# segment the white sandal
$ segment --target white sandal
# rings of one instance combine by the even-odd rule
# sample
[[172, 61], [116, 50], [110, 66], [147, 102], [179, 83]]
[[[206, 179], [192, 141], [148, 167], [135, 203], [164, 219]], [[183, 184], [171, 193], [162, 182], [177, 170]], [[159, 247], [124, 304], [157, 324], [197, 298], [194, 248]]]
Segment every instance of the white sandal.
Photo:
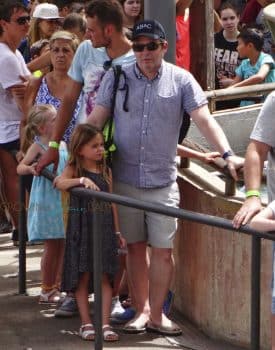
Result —
[[59, 302], [61, 297], [61, 296], [60, 292], [56, 289], [53, 289], [48, 292], [45, 292], [41, 291], [41, 293], [39, 297], [39, 304], [55, 304]]
[[102, 329], [103, 331], [103, 337], [104, 341], [108, 342], [112, 342], [120, 340], [119, 339], [119, 335], [115, 332], [113, 330], [111, 326], [107, 324], [108, 325], [103, 325]]
[[[92, 341], [95, 339], [95, 332], [93, 324], [89, 323], [87, 324], [81, 325], [80, 329], [79, 330], [79, 335], [83, 340]], [[93, 329], [84, 329], [87, 327], [91, 328]]]

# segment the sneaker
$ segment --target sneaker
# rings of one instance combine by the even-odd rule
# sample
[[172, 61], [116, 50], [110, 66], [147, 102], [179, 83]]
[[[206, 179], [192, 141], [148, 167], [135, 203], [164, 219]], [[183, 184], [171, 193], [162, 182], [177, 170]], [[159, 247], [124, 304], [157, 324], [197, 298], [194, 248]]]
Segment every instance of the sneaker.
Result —
[[124, 312], [114, 317], [110, 316], [112, 317], [110, 319], [112, 323], [117, 324], [122, 324], [126, 323], [135, 317], [136, 312], [134, 308], [130, 307], [126, 309], [125, 308]]
[[76, 301], [76, 299], [70, 296], [66, 296], [63, 302], [55, 311], [54, 316], [57, 317], [71, 317], [77, 314], [78, 314], [78, 309]]
[[125, 311], [125, 309], [123, 308], [119, 299], [119, 297], [114, 297], [112, 298], [111, 311], [111, 317], [115, 317], [120, 315], [124, 313]]

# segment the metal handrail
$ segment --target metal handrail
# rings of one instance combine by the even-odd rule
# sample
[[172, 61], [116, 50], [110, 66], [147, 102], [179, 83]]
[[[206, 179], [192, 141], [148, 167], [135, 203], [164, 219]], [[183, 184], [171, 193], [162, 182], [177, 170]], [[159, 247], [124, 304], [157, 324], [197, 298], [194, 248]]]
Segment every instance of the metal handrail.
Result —
[[[252, 236], [252, 250], [251, 273], [251, 317], [250, 340], [250, 350], [260, 350], [260, 273], [261, 251], [261, 239], [266, 239], [275, 241], [275, 235], [271, 233], [262, 233], [245, 226], [238, 229], [234, 228], [231, 221], [226, 219], [205, 214], [197, 213], [182, 209], [168, 207], [164, 205], [138, 200], [124, 196], [103, 192], [93, 191], [88, 189], [75, 187], [68, 191], [73, 195], [88, 199], [94, 199], [93, 222], [94, 252], [94, 259], [95, 315], [95, 349], [100, 350], [103, 348], [102, 331], [102, 314], [101, 277], [102, 273], [101, 258], [101, 236], [100, 232], [101, 222], [101, 210], [97, 210], [100, 206], [101, 201], [111, 202], [126, 206], [149, 211], [176, 218], [208, 225], [234, 231]], [[24, 217], [20, 219], [19, 232], [19, 260], [25, 269], [24, 259], [26, 258], [25, 253], [25, 240], [26, 224], [25, 215], [25, 203], [21, 202], [20, 216]], [[26, 272], [25, 275], [22, 267], [19, 271], [19, 294], [26, 294]], [[41, 174], [52, 181], [55, 176], [45, 168]], [[20, 193], [23, 194], [24, 190], [21, 189]], [[20, 200], [24, 199], [24, 195]]]

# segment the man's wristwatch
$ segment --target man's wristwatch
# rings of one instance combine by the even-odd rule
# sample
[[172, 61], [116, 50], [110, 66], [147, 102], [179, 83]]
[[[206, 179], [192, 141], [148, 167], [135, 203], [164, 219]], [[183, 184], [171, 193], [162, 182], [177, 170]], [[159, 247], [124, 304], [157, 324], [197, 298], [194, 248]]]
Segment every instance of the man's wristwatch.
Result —
[[222, 156], [222, 157], [225, 161], [229, 156], [233, 156], [234, 154], [235, 153], [231, 150], [229, 150], [225, 152], [224, 153]]

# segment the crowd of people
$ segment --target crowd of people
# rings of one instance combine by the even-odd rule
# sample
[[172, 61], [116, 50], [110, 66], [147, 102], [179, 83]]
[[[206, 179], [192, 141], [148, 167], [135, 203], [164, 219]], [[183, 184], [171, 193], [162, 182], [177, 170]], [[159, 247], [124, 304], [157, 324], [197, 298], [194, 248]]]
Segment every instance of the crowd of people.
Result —
[[[28, 238], [30, 242], [44, 242], [44, 250], [41, 260], [41, 291], [38, 303], [57, 305], [55, 316], [71, 316], [79, 312], [80, 320], [79, 336], [84, 340], [94, 340], [95, 332], [90, 314], [88, 297], [93, 291], [93, 247], [92, 234], [94, 206], [92, 201], [72, 195], [68, 198], [65, 191], [76, 186], [97, 191], [105, 191], [175, 207], [179, 206], [179, 193], [177, 184], [176, 155], [197, 158], [207, 163], [218, 157], [223, 157], [233, 178], [237, 179], [237, 170], [244, 165], [243, 159], [235, 155], [222, 129], [210, 114], [205, 94], [192, 74], [188, 72], [190, 63], [189, 36], [189, 0], [176, 0], [177, 66], [163, 60], [168, 47], [165, 30], [159, 21], [143, 19], [143, 3], [139, 0], [93, 0], [87, 3], [62, 0], [47, 2], [41, 1], [0, 0], [0, 65], [5, 68], [0, 71], [0, 154], [1, 179], [13, 226], [13, 242], [18, 241], [18, 175], [26, 175], [29, 193], [28, 204]], [[169, 298], [174, 266], [172, 251], [177, 224], [175, 219], [145, 211], [107, 203], [103, 206], [102, 251], [103, 337], [105, 341], [116, 341], [120, 338], [110, 322], [125, 323], [123, 330], [129, 333], [150, 331], [165, 335], [180, 335], [182, 331], [178, 325], [169, 318], [167, 304]], [[244, 8], [242, 17], [236, 4], [224, 3], [219, 5], [221, 31], [215, 35], [216, 87], [221, 88], [247, 85], [274, 79], [274, 61], [270, 55], [262, 52], [264, 45], [264, 34], [257, 28], [239, 28], [240, 18], [245, 18], [250, 0]], [[272, 160], [274, 141], [272, 123], [273, 93], [268, 96], [252, 134], [245, 164], [247, 200], [234, 219], [235, 227], [246, 224], [261, 208], [259, 189], [261, 168], [268, 152]], [[180, 129], [187, 112], [216, 152], [204, 153], [194, 151], [178, 144]], [[113, 139], [116, 151], [112, 154], [112, 169], [106, 161], [103, 129], [111, 116], [114, 121]], [[251, 225], [257, 228], [263, 222], [266, 230], [273, 230], [274, 202], [269, 207], [252, 219]], [[53, 184], [39, 174], [46, 167], [57, 174]], [[119, 297], [124, 284], [128, 298], [122, 304]], [[159, 135], [166, 135], [165, 143]], [[118, 84], [114, 98], [116, 79]], [[119, 65], [119, 76], [116, 69]]]

